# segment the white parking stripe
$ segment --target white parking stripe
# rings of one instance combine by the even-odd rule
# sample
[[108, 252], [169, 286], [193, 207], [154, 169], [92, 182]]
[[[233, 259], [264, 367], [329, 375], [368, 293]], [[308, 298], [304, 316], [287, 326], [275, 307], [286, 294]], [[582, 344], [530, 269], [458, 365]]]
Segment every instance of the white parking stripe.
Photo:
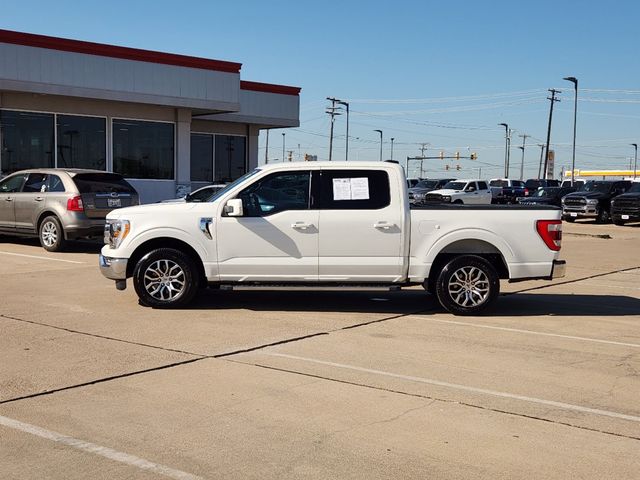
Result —
[[433, 385], [475, 393], [523, 401], [557, 408], [610, 417], [637, 422], [640, 422], [640, 417], [616, 412], [592, 408], [560, 402], [532, 397], [480, 388], [464, 385], [445, 382], [437, 380], [399, 374], [356, 366], [337, 363], [315, 359], [279, 353], [263, 351], [262, 354], [271, 356], [280, 357], [324, 365], [344, 369], [373, 374], [426, 384]]
[[107, 458], [111, 460], [132, 466], [142, 470], [148, 471], [178, 480], [202, 480], [202, 477], [197, 476], [159, 464], [154, 463], [138, 457], [95, 444], [64, 435], [0, 415], [0, 425], [34, 435], [60, 444]]
[[75, 261], [48, 257], [31, 255], [0, 251], [0, 254], [7, 255], [23, 257], [30, 258], [53, 261], [70, 263], [75, 264], [85, 264], [86, 262]]
[[437, 323], [448, 324], [495, 330], [505, 331], [532, 335], [553, 337], [590, 342], [629, 347], [640, 348], [640, 344], [621, 342], [585, 337], [558, 334], [521, 329], [502, 327], [466, 322], [454, 321], [431, 318], [424, 316], [423, 320]]

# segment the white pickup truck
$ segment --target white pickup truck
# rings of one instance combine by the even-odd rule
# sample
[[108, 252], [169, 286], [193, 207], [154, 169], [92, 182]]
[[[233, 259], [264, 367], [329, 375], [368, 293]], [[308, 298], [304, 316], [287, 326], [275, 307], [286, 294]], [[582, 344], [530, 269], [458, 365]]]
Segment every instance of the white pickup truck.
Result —
[[108, 214], [105, 230], [105, 243], [99, 259], [102, 274], [115, 281], [118, 290], [126, 289], [126, 279], [131, 277], [142, 305], [160, 308], [184, 306], [191, 301], [200, 287], [225, 285], [322, 286], [402, 287], [420, 285], [436, 296], [443, 307], [456, 315], [476, 314], [488, 307], [498, 296], [501, 278], [511, 280], [550, 279], [564, 275], [565, 262], [558, 259], [561, 240], [561, 211], [553, 207], [520, 207], [445, 205], [410, 208], [405, 177], [399, 164], [385, 162], [308, 162], [271, 165], [255, 169], [217, 193], [204, 203], [155, 204], [119, 209]]

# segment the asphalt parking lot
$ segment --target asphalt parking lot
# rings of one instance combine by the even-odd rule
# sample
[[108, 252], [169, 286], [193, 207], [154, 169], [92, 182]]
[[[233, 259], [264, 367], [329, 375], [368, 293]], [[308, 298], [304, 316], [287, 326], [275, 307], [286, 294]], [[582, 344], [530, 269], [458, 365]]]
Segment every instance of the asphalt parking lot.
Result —
[[480, 317], [455, 317], [443, 311], [421, 288], [398, 291], [279, 291], [259, 290], [207, 291], [187, 310], [161, 311], [140, 307], [131, 286], [121, 293], [97, 270], [98, 243], [78, 243], [67, 253], [48, 254], [34, 241], [0, 237], [0, 479], [230, 478], [295, 479], [455, 478], [638, 479], [640, 464], [640, 225], [620, 227], [581, 222], [565, 224], [562, 257], [568, 261], [567, 277], [550, 282], [503, 283], [503, 293], [491, 315]]

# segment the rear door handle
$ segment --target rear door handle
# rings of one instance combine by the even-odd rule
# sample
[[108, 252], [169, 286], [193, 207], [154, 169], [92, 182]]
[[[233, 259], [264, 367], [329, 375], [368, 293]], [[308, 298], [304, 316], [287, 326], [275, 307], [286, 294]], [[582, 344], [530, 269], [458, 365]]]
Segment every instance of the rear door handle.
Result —
[[44, 200], [44, 197], [35, 197], [34, 200], [39, 202]]
[[393, 225], [383, 221], [382, 222], [374, 223], [373, 227], [377, 229], [388, 230], [393, 226]]
[[304, 230], [308, 229], [313, 226], [312, 225], [304, 222], [298, 222], [291, 224], [291, 227], [295, 229]]

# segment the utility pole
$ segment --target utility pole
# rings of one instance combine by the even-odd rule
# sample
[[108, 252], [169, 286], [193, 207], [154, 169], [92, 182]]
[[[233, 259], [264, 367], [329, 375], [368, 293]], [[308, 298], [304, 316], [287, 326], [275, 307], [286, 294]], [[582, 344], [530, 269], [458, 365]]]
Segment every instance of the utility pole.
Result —
[[551, 130], [552, 121], [553, 107], [555, 102], [559, 102], [561, 100], [556, 98], [556, 94], [562, 93], [560, 91], [552, 88], [547, 91], [551, 92], [551, 97], [546, 98], [550, 101], [550, 111], [549, 115], [547, 136], [546, 145], [545, 149], [546, 153], [544, 160], [544, 169], [543, 173], [545, 180], [548, 176], [548, 171], [549, 150]]
[[268, 164], [268, 157], [269, 139], [269, 129], [267, 129], [266, 132], [266, 137], [265, 156], [265, 165]]
[[[426, 142], [420, 143], [421, 147], [420, 148], [422, 160], [421, 158], [420, 174], [419, 177], [422, 177], [424, 170], [423, 165], [425, 155], [425, 151], [428, 144], [430, 147], [430, 143]], [[407, 164], [407, 172], [408, 170], [408, 162]]]
[[523, 142], [522, 147], [520, 147], [522, 150], [522, 155], [520, 173], [520, 180], [523, 180], [523, 170], [525, 154], [525, 150], [526, 138], [530, 137], [530, 135], [524, 134], [523, 135], [519, 135], [519, 137], [523, 138]]
[[331, 101], [332, 103], [331, 107], [327, 107], [326, 113], [327, 113], [331, 116], [330, 125], [330, 132], [329, 155], [329, 161], [333, 160], [332, 159], [332, 154], [333, 138], [334, 124], [335, 116], [341, 114], [337, 110], [336, 103], [340, 102], [337, 98], [327, 97], [327, 100]]
[[345, 161], [348, 161], [348, 157], [349, 137], [349, 103], [345, 101], [337, 100], [336, 101], [337, 103], [346, 107], [346, 133], [345, 154]]
[[539, 165], [538, 174], [537, 178], [539, 179], [540, 178], [543, 161], [543, 156], [545, 145], [543, 144], [538, 144], [537, 146], [541, 148]]

